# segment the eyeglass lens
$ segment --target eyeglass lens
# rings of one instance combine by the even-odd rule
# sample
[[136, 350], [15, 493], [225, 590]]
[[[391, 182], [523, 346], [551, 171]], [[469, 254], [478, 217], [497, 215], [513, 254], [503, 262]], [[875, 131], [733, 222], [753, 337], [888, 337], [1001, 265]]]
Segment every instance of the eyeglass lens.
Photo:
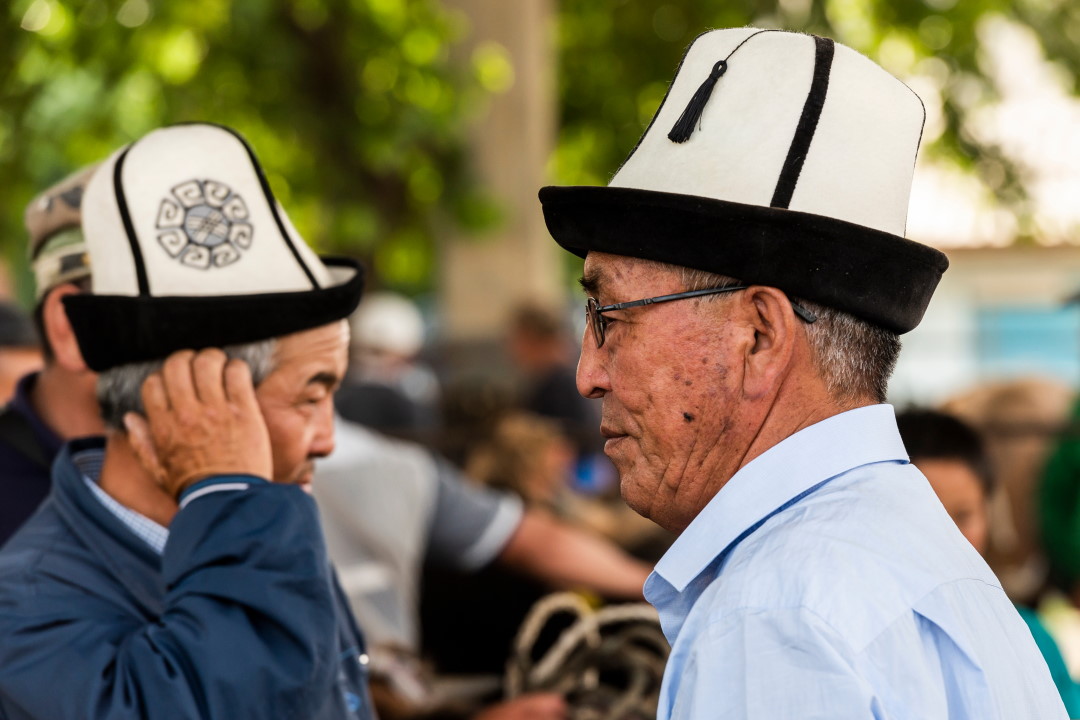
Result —
[[599, 305], [597, 301], [593, 298], [589, 297], [586, 304], [586, 312], [588, 325], [590, 326], [598, 349], [604, 344], [605, 336], [604, 318], [597, 312]]

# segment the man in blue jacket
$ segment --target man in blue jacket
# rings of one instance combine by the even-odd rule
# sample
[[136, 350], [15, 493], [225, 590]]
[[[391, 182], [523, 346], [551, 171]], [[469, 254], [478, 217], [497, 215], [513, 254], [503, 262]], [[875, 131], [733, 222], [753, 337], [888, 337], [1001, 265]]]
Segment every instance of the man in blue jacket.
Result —
[[54, 465], [52, 491], [40, 510], [0, 551], [0, 718], [370, 718], [363, 642], [331, 571], [308, 487], [315, 461], [333, 448], [331, 393], [345, 372], [348, 331], [344, 321], [360, 297], [361, 277], [356, 265], [321, 260], [309, 250], [278, 206], [250, 149], [238, 135], [214, 125], [186, 125], [155, 131], [109, 158], [87, 186], [83, 223], [94, 276], [93, 292], [63, 299], [86, 364], [98, 373], [106, 437], [69, 442]]

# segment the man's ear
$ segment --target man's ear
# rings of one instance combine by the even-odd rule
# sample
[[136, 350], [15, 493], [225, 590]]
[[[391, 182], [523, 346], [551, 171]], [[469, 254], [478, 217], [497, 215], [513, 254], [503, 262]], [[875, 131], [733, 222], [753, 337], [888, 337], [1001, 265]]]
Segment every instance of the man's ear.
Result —
[[66, 283], [49, 290], [43, 300], [42, 319], [47, 341], [57, 364], [71, 372], [80, 372], [88, 370], [62, 302], [64, 297], [82, 292], [75, 284]]
[[744, 311], [755, 334], [753, 344], [745, 357], [744, 392], [748, 397], [763, 397], [776, 391], [792, 368], [795, 358], [796, 344], [799, 332], [798, 320], [785, 293], [778, 289], [766, 286], [752, 286], [744, 292]]

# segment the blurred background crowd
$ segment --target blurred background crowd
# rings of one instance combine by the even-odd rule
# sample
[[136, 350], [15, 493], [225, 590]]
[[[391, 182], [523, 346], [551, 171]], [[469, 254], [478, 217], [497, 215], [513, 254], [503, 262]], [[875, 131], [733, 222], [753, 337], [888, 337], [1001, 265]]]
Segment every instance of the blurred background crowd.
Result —
[[[928, 431], [931, 438], [955, 438], [960, 448], [910, 449], [915, 460], [960, 458], [971, 474], [934, 485], [959, 524], [983, 523], [971, 536], [1018, 605], [1029, 609], [1059, 650], [1065, 676], [1080, 677], [1080, 431], [1080, 130], [1080, 5], [1062, 0], [694, 0], [186, 0], [13, 0], [0, 11], [0, 350], [0, 403], [42, 359], [30, 314], [35, 296], [22, 215], [31, 198], [61, 177], [160, 125], [189, 120], [216, 121], [239, 129], [258, 150], [275, 193], [305, 237], [321, 251], [363, 258], [372, 289], [353, 319], [352, 370], [336, 401], [340, 415], [384, 434], [418, 443], [446, 458], [473, 482], [518, 495], [527, 506], [610, 540], [647, 563], [657, 560], [672, 539], [623, 507], [597, 431], [599, 407], [576, 394], [573, 367], [585, 319], [576, 279], [581, 265], [548, 239], [535, 192], [545, 184], [604, 184], [631, 149], [658, 105], [685, 46], [703, 29], [751, 24], [826, 34], [868, 55], [909, 84], [923, 100], [928, 118], [913, 189], [907, 236], [945, 250], [952, 262], [921, 326], [907, 336], [889, 399], [899, 410], [930, 407], [964, 423]], [[550, 588], [501, 568], [468, 575], [432, 566], [426, 573], [420, 600], [425, 655], [443, 672], [500, 674], [525, 611]]]

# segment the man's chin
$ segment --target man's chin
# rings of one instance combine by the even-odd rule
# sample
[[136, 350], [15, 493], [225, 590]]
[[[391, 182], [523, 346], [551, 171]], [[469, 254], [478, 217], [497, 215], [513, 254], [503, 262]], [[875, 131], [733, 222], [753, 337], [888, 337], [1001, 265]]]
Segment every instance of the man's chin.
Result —
[[301, 489], [310, 494], [312, 493], [312, 487], [314, 472], [314, 464], [308, 463], [297, 472], [288, 482], [288, 484], [296, 485]]

